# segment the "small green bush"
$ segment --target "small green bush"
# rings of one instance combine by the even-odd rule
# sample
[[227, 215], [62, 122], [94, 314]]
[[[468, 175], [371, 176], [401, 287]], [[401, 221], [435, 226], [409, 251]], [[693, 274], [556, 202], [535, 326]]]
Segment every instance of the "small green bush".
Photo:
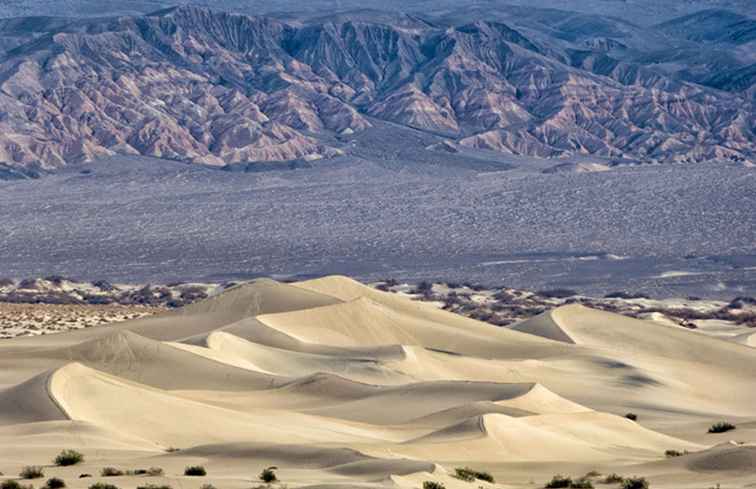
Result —
[[35, 479], [44, 477], [44, 473], [42, 467], [38, 466], [27, 466], [22, 469], [19, 475], [22, 479]]
[[151, 467], [146, 471], [146, 475], [152, 477], [162, 476], [164, 473], [163, 469], [159, 467]]
[[262, 470], [258, 477], [262, 481], [269, 484], [278, 480], [277, 476], [275, 473], [278, 467], [272, 466], [266, 468]]
[[97, 482], [97, 483], [90, 485], [88, 489], [119, 489], [119, 487], [109, 483]]
[[446, 489], [444, 484], [434, 481], [424, 481], [423, 484], [423, 489]]
[[84, 455], [76, 450], [67, 449], [59, 453], [54, 460], [54, 464], [60, 466], [69, 466], [74, 465], [80, 463], [84, 461]]
[[736, 429], [736, 426], [728, 422], [719, 422], [714, 424], [709, 428], [708, 433], [722, 433]]
[[563, 476], [560, 474], [556, 474], [558, 475], [553, 476], [552, 480], [548, 482], [545, 486], [547, 489], [551, 489], [568, 488], [572, 483], [572, 478]]
[[202, 466], [189, 466], [185, 468], [184, 473], [185, 476], [205, 476], [207, 473], [204, 467]]
[[637, 421], [638, 418], [636, 414], [634, 413], [627, 413], [625, 416], [626, 418], [631, 420], [633, 421]]
[[641, 477], [631, 477], [629, 478], [625, 478], [623, 482], [622, 489], [649, 489], [649, 482], [645, 478]]
[[53, 478], [48, 479], [45, 486], [48, 489], [62, 489], [66, 487], [65, 481], [62, 479], [55, 477], [51, 477]]
[[478, 471], [467, 467], [463, 468], [459, 467], [455, 469], [455, 477], [459, 479], [464, 481], [471, 482], [475, 480], [481, 480], [489, 482], [494, 484], [494, 478], [490, 473]]
[[611, 484], [620, 483], [624, 482], [624, 478], [616, 473], [611, 473], [613, 474], [610, 474], [605, 477], [603, 482], [606, 484]]
[[103, 477], [108, 477], [121, 476], [125, 475], [123, 471], [114, 467], [104, 467], [101, 471], [100, 475]]

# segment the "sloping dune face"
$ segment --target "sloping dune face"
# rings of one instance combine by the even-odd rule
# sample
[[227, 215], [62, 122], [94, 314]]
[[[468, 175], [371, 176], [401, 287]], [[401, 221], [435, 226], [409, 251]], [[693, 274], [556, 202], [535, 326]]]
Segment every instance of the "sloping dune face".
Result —
[[[0, 473], [16, 473], [20, 464], [45, 465], [60, 448], [76, 448], [94, 461], [80, 472], [97, 472], [100, 466], [165, 466], [167, 479], [180, 479], [185, 465], [204, 463], [216, 487], [246, 487], [263, 466], [278, 466], [282, 480], [291, 486], [366, 487], [390, 485], [414, 489], [433, 479], [451, 489], [492, 485], [478, 480], [475, 486], [451, 476], [460, 464], [488, 471], [511, 487], [528, 487], [549, 479], [556, 470], [581, 475], [587, 467], [622, 473], [645, 469], [661, 475], [657, 485], [673, 487], [676, 477], [701, 483], [709, 475], [741, 485], [756, 483], [752, 442], [756, 435], [756, 349], [740, 343], [715, 339], [685, 330], [574, 306], [563, 307], [510, 328], [494, 327], [397, 295], [380, 292], [345, 277], [328, 277], [289, 285], [266, 280], [241, 285], [174, 313], [113, 326], [0, 343]], [[706, 435], [707, 424], [725, 419], [740, 423], [735, 436], [746, 445], [723, 444], [726, 435]], [[137, 477], [126, 476], [117, 484], [125, 489], [144, 485]], [[666, 449], [690, 453], [674, 460], [665, 460]], [[72, 489], [88, 487], [83, 481], [69, 480]], [[635, 422], [622, 416], [629, 411], [640, 415]]]

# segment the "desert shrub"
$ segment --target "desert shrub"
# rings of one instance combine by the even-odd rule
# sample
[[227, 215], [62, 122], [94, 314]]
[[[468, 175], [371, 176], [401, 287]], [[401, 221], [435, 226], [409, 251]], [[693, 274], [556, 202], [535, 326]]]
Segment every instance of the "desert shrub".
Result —
[[172, 447], [173, 446], [166, 448], [166, 452], [171, 453], [175, 452], [180, 451], [180, 448]]
[[462, 480], [466, 481], [471, 482], [475, 480], [481, 480], [489, 482], [494, 484], [494, 478], [490, 473], [486, 472], [477, 471], [467, 467], [462, 468], [458, 467], [459, 468], [455, 468], [455, 477]]
[[616, 473], [613, 473], [606, 476], [603, 481], [606, 484], [611, 484], [620, 483], [624, 482], [624, 478]]
[[581, 478], [571, 482], [569, 487], [575, 489], [593, 489], [594, 486], [590, 480], [586, 478]]
[[121, 470], [114, 467], [104, 467], [101, 471], [101, 475], [102, 477], [123, 476], [124, 472]]
[[583, 478], [593, 478], [597, 477], [601, 475], [601, 473], [595, 470], [591, 470], [584, 475]]
[[119, 487], [109, 483], [97, 482], [97, 483], [90, 485], [88, 489], [119, 489]]
[[682, 451], [671, 449], [669, 449], [665, 451], [665, 456], [668, 458], [678, 457], [687, 454], [687, 451]]
[[53, 478], [48, 479], [45, 485], [46, 488], [51, 489], [61, 489], [66, 487], [65, 481], [62, 479], [55, 477], [51, 477]]
[[146, 469], [128, 469], [125, 471], [125, 475], [130, 476], [144, 475], [148, 473]]
[[423, 484], [423, 489], [446, 489], [444, 484], [434, 481], [424, 481]]
[[717, 422], [710, 427], [708, 431], [710, 433], [721, 433], [737, 429], [736, 426], [728, 422]]
[[566, 477], [558, 474], [553, 476], [552, 480], [548, 482], [545, 486], [547, 489], [551, 489], [566, 488], [570, 487], [573, 481], [570, 477]]
[[77, 464], [83, 462], [84, 458], [84, 455], [76, 450], [66, 449], [59, 453], [54, 460], [55, 465], [62, 466], [69, 466]]
[[624, 489], [649, 489], [649, 482], [645, 478], [641, 477], [630, 477], [624, 479], [622, 487]]
[[0, 489], [33, 489], [33, 485], [24, 485], [15, 480], [7, 480], [0, 483]]
[[184, 473], [185, 476], [205, 476], [207, 473], [204, 467], [202, 466], [189, 466], [185, 468]]
[[153, 477], [162, 476], [164, 473], [163, 469], [159, 467], [151, 467], [146, 471], [146, 475], [149, 476]]
[[38, 466], [27, 466], [22, 469], [19, 475], [22, 479], [33, 479], [40, 478], [44, 477], [44, 473], [42, 467]]
[[92, 475], [87, 473], [83, 473], [79, 475], [79, 478], [91, 478], [92, 476]]
[[636, 414], [634, 413], [628, 413], [625, 415], [625, 419], [626, 418], [633, 421], [637, 421], [638, 418]]
[[258, 477], [262, 481], [266, 483], [271, 483], [277, 481], [278, 479], [275, 472], [278, 468], [274, 466], [266, 468], [262, 470]]
[[163, 485], [149, 484], [145, 484], [147, 485], [137, 486], [137, 489], [172, 489], [172, 487], [168, 485], [162, 484]]
[[217, 489], [214, 485], [207, 483], [209, 484], [204, 484], [199, 488], [202, 489]]

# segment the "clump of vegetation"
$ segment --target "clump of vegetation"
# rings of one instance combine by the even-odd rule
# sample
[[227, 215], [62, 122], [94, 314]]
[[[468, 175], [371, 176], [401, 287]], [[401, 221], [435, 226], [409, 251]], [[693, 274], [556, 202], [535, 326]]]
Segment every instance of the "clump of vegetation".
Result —
[[24, 485], [15, 480], [7, 480], [0, 483], [0, 489], [33, 489], [33, 485]]
[[51, 477], [53, 478], [48, 479], [46, 483], [45, 488], [50, 489], [62, 489], [66, 487], [65, 481], [63, 479], [55, 477]]
[[123, 476], [124, 472], [121, 470], [114, 467], [104, 467], [101, 471], [101, 475], [102, 477], [106, 477]]
[[163, 469], [159, 467], [151, 467], [146, 470], [146, 475], [152, 477], [162, 476], [164, 473]]
[[271, 466], [262, 470], [258, 477], [262, 481], [268, 484], [275, 482], [278, 480], [276, 473], [277, 467]]
[[171, 453], [175, 452], [180, 451], [180, 448], [178, 448], [170, 446], [171, 447], [166, 448], [166, 452]]
[[636, 414], [634, 413], [628, 413], [625, 415], [625, 419], [626, 418], [633, 421], [637, 421], [638, 418]]
[[561, 474], [556, 474], [558, 475], [553, 476], [552, 480], [548, 482], [545, 486], [545, 488], [550, 489], [569, 488], [573, 482], [571, 477], [562, 476]]
[[490, 473], [478, 471], [467, 467], [463, 468], [459, 467], [455, 469], [455, 477], [459, 479], [464, 481], [471, 482], [475, 480], [481, 480], [489, 482], [494, 484], [495, 481], [493, 477]]
[[571, 482], [569, 487], [575, 489], [593, 489], [594, 486], [590, 480], [584, 477], [578, 479]]
[[589, 478], [593, 478], [597, 477], [601, 475], [601, 473], [595, 470], [592, 470], [588, 472], [582, 477], [585, 479]]
[[169, 485], [165, 485], [165, 484], [161, 485], [151, 484], [145, 484], [147, 485], [137, 486], [137, 489], [171, 489], [173, 488]]
[[708, 433], [722, 433], [736, 429], [736, 426], [728, 422], [718, 422], [714, 424], [709, 428]]
[[79, 475], [79, 478], [91, 478], [92, 476], [92, 475], [87, 473], [83, 473]]
[[624, 482], [624, 478], [616, 473], [611, 473], [613, 474], [609, 474], [604, 478], [603, 483], [608, 484], [622, 483]]
[[97, 483], [90, 485], [88, 489], [119, 489], [119, 487], [109, 483], [97, 482]]
[[202, 489], [217, 489], [214, 485], [207, 483], [209, 484], [204, 484], [199, 488]]
[[54, 464], [60, 466], [69, 466], [74, 465], [80, 463], [84, 461], [84, 455], [78, 451], [70, 449], [66, 449], [59, 453], [54, 460]]
[[44, 477], [44, 473], [42, 467], [38, 466], [27, 466], [22, 469], [19, 475], [22, 479], [35, 479]]
[[206, 469], [202, 466], [189, 466], [185, 468], [184, 473], [185, 476], [204, 476], [207, 474]]
[[665, 456], [668, 458], [672, 458], [682, 456], [688, 454], [687, 449], [686, 451], [682, 451], [671, 449], [665, 451]]
[[446, 489], [444, 484], [434, 481], [424, 481], [423, 484], [423, 489]]
[[649, 489], [649, 482], [645, 478], [641, 477], [630, 477], [624, 479], [622, 487], [624, 489]]

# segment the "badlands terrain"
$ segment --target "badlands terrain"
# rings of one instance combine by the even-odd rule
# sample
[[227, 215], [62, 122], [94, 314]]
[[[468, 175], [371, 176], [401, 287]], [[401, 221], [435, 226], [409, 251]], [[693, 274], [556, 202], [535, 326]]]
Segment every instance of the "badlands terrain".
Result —
[[576, 2], [500, 3], [492, 2], [388, 3], [376, 11], [354, 1], [332, 2], [329, 8], [288, 4], [244, 6], [244, 2], [207, 1], [204, 5], [166, 5], [162, 2], [124, 2], [129, 8], [70, 1], [45, 9], [45, 3], [7, 2], [0, 28], [0, 173], [36, 176], [75, 163], [116, 155], [140, 155], [214, 166], [244, 166], [263, 162], [310, 161], [359, 154], [365, 141], [352, 137], [387, 124], [404, 132], [418, 131], [442, 139], [448, 151], [473, 149], [540, 158], [595, 157], [605, 164], [728, 161], [753, 165], [756, 154], [754, 119], [756, 19], [752, 1], [676, 2], [664, 12], [643, 2], [591, 2], [592, 14]]
[[[756, 349], [672, 325], [629, 318], [575, 304], [561, 306], [507, 328], [496, 327], [337, 276], [287, 284], [264, 279], [236, 286], [182, 308], [105, 327], [0, 341], [0, 470], [11, 480], [27, 465], [41, 466], [45, 476], [36, 485], [53, 476], [64, 479], [69, 488], [84, 488], [101, 481], [126, 489], [149, 486], [243, 488], [259, 485], [257, 474], [273, 465], [279, 481], [270, 487], [417, 488], [432, 480], [449, 489], [543, 487], [557, 472], [577, 480], [586, 474], [596, 487], [621, 487], [617, 482], [605, 484], [607, 474], [645, 478], [653, 488], [749, 487], [756, 483]], [[81, 463], [61, 468], [51, 462], [62, 449], [75, 449], [85, 456]], [[492, 477], [469, 482], [456, 477], [455, 468], [468, 466]], [[708, 433], [709, 426], [725, 420], [737, 428], [723, 433]], [[206, 476], [184, 476], [187, 466], [204, 466]], [[100, 475], [105, 466], [131, 473], [110, 478]], [[151, 467], [162, 468], [152, 476], [134, 471]]]

